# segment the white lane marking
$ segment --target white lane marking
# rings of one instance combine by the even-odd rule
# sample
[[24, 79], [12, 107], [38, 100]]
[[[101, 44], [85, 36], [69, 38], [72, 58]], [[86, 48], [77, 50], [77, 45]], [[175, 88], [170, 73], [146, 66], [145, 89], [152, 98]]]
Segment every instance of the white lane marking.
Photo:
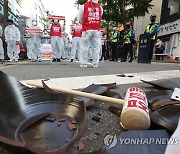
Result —
[[[75, 77], [57, 78], [51, 79], [47, 81], [46, 80], [47, 85], [56, 86], [63, 87], [61, 88], [76, 89], [81, 89], [86, 87], [93, 83], [96, 84], [111, 83], [115, 82], [118, 84], [116, 85], [126, 84], [137, 83], [141, 82], [140, 79], [146, 80], [147, 81], [151, 81], [164, 79], [175, 78], [180, 78], [180, 71], [178, 70], [168, 70], [164, 71], [157, 71], [151, 72], [133, 73], [129, 73], [125, 74], [126, 76], [131, 75], [135, 76], [131, 78], [129, 77], [118, 77], [117, 74], [107, 75], [88, 76], [79, 77]], [[41, 79], [37, 80], [31, 80], [22, 81], [22, 83], [26, 85], [26, 83], [27, 81], [31, 81], [39, 83], [41, 82]]]

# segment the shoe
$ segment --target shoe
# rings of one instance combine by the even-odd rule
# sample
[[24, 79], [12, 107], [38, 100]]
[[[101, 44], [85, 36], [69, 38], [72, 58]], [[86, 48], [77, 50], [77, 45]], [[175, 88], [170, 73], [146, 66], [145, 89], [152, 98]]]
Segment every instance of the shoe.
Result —
[[33, 58], [32, 62], [36, 62], [35, 58], [34, 60]]
[[81, 64], [80, 67], [83, 68], [87, 68], [87, 64]]
[[98, 68], [98, 66], [99, 65], [95, 64], [94, 63], [93, 68]]
[[126, 60], [121, 60], [121, 62], [126, 62]]
[[73, 59], [71, 59], [71, 62], [73, 62]]
[[15, 62], [18, 62], [18, 59], [15, 59]]
[[61, 60], [59, 59], [55, 59], [58, 61], [56, 62], [61, 62]]
[[37, 61], [42, 62], [42, 60], [40, 59]]
[[114, 61], [114, 59], [110, 59], [112, 60], [108, 60], [110, 61]]
[[56, 61], [55, 57], [52, 61], [52, 62], [56, 62]]
[[130, 63], [132, 63], [132, 60], [127, 61]]
[[12, 62], [15, 61], [13, 60], [15, 59], [11, 59], [7, 61]]

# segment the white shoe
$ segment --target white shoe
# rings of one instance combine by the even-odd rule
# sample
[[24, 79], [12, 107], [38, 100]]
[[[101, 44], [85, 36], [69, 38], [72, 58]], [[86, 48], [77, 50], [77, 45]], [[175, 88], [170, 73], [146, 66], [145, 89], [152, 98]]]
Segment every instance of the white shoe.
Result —
[[15, 62], [18, 62], [18, 59], [15, 59]]
[[93, 68], [98, 68], [98, 66], [99, 65], [95, 64], [94, 63]]
[[11, 59], [7, 61], [12, 62], [15, 61], [13, 60], [15, 59]]
[[87, 68], [87, 64], [81, 64], [80, 67], [83, 68]]

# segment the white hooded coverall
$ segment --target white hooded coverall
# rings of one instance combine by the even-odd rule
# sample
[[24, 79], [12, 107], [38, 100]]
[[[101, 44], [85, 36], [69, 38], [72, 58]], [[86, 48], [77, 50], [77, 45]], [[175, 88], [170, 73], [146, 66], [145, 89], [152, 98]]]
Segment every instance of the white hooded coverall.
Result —
[[[101, 35], [100, 31], [96, 30], [85, 30], [87, 31], [83, 31], [82, 34], [80, 50], [80, 66], [85, 65], [86, 68], [89, 57], [88, 59], [88, 51], [90, 46], [92, 51], [92, 57], [93, 59], [92, 64], [93, 62], [93, 67], [98, 67], [99, 61], [99, 57], [101, 45]], [[82, 23], [84, 19], [84, 4], [80, 7], [79, 12], [77, 16], [77, 19]], [[92, 0], [93, 3], [98, 3], [98, 0]], [[101, 12], [103, 15], [103, 10], [101, 6]]]
[[32, 40], [29, 34], [26, 34], [26, 36], [24, 36], [26, 41], [27, 53], [28, 60], [29, 59], [31, 59], [32, 53], [32, 47], [33, 49], [31, 41]]
[[20, 41], [20, 32], [18, 28], [16, 27], [14, 26], [16, 25], [8, 25], [5, 29], [5, 40], [7, 44], [7, 52], [8, 56], [10, 59], [11, 60], [18, 60], [19, 56], [18, 54], [20, 53], [19, 44], [16, 43]]
[[[32, 47], [31, 58], [33, 61], [36, 60], [37, 60], [41, 61], [42, 57], [41, 44], [41, 39], [43, 34], [37, 33], [32, 34], [34, 33], [30, 34], [30, 38], [31, 36], [30, 41]], [[37, 26], [33, 26], [32, 29], [39, 29], [41, 28]]]
[[[80, 49], [81, 37], [77, 36], [73, 36], [72, 39], [72, 46], [71, 55], [71, 59], [75, 59], [76, 58], [80, 59]], [[79, 31], [82, 32], [82, 29], [77, 29], [77, 30], [72, 27], [71, 26], [70, 33], [70, 34], [75, 35], [73, 34], [75, 31]], [[76, 23], [76, 25], [80, 25], [78, 24]]]

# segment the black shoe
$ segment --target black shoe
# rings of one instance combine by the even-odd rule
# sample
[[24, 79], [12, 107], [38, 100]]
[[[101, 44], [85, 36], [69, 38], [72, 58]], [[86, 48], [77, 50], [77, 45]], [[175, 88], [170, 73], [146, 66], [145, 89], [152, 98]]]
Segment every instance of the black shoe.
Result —
[[52, 62], [56, 62], [56, 59], [53, 59]]
[[117, 62], [118, 60], [119, 59], [115, 59], [113, 60]]
[[126, 62], [126, 60], [121, 60], [121, 62]]
[[112, 60], [108, 60], [110, 61], [114, 61], [114, 59], [110, 59]]
[[57, 59], [57, 62], [61, 62], [61, 60], [59, 59]]
[[73, 62], [73, 59], [71, 59], [71, 62]]
[[130, 63], [132, 63], [132, 60], [127, 61]]

